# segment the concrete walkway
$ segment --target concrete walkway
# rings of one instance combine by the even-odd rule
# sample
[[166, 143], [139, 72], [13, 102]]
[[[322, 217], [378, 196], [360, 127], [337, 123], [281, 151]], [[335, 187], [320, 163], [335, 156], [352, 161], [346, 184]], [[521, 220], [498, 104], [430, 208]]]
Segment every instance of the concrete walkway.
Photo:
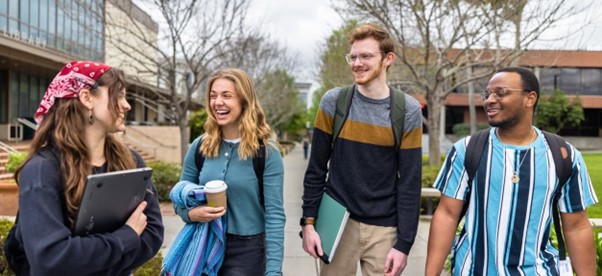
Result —
[[[284, 194], [284, 204], [287, 221], [285, 227], [285, 247], [283, 269], [283, 274], [289, 276], [307, 276], [316, 275], [316, 271], [314, 259], [305, 253], [301, 246], [301, 240], [299, 236], [300, 227], [298, 223], [302, 213], [301, 206], [302, 201], [301, 199], [303, 188], [303, 178], [308, 161], [303, 158], [302, 146], [297, 145], [294, 150], [284, 157], [285, 167]], [[428, 234], [430, 224], [430, 220], [426, 219], [421, 219], [415, 243], [410, 254], [407, 267], [402, 275], [424, 275], [424, 268], [426, 257], [426, 253]], [[165, 255], [169, 246], [183, 225], [179, 217], [175, 216], [170, 205], [164, 205], [163, 212], [163, 216], [165, 227], [165, 239], [162, 251]], [[357, 275], [361, 275], [358, 271]]]

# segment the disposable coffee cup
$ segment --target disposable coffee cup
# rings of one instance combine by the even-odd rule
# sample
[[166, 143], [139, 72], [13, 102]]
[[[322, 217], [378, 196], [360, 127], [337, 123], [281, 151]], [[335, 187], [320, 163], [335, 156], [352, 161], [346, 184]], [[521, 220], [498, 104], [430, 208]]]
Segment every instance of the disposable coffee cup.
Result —
[[208, 205], [212, 207], [222, 207], [226, 208], [227, 204], [227, 193], [226, 195], [227, 186], [225, 182], [220, 180], [215, 180], [205, 183], [204, 189]]

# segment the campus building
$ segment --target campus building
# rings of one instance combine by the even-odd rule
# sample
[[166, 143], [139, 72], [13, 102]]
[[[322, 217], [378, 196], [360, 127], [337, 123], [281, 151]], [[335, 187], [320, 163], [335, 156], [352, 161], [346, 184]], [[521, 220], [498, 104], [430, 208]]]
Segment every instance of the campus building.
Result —
[[[64, 65], [73, 60], [90, 60], [104, 62], [124, 70], [128, 78], [128, 100], [133, 109], [128, 114], [127, 121], [140, 123], [171, 122], [166, 106], [170, 103], [157, 87], [156, 77], [145, 72], [156, 70], [151, 63], [143, 64], [132, 62], [133, 58], [125, 56], [119, 50], [120, 43], [136, 43], [132, 37], [124, 34], [124, 30], [114, 26], [124, 25], [133, 28], [133, 21], [137, 31], [143, 33], [147, 40], [156, 43], [158, 26], [152, 18], [129, 0], [95, 0], [91, 1], [71, 0], [2, 0], [0, 4], [0, 141], [28, 139], [33, 135], [33, 115], [49, 83]], [[139, 47], [144, 54], [151, 56], [156, 55], [151, 47]]]
[[[554, 89], [560, 89], [567, 95], [570, 100], [578, 96], [584, 109], [585, 121], [578, 127], [565, 127], [558, 133], [564, 136], [597, 137], [602, 136], [602, 51], [539, 50], [528, 50], [523, 53], [518, 61], [518, 66], [530, 68], [539, 77], [542, 96], [550, 95]], [[446, 109], [445, 118], [445, 132], [450, 134], [454, 125], [460, 123], [466, 123], [470, 122], [467, 86], [459, 88], [447, 96], [445, 102]], [[480, 91], [485, 90], [489, 78], [483, 78], [473, 83], [475, 94], [474, 102], [476, 106], [477, 123], [487, 124], [487, 117], [482, 107], [483, 103], [480, 98]], [[422, 104], [427, 103], [423, 96], [415, 96]]]
[[36, 127], [33, 117], [41, 98], [50, 82], [64, 65], [73, 60], [89, 60], [103, 62], [125, 71], [128, 85], [126, 97], [132, 108], [126, 118], [128, 125], [123, 140], [132, 148], [138, 151], [147, 161], [158, 160], [177, 163], [181, 161], [180, 133], [170, 108], [170, 95], [159, 88], [156, 49], [158, 25], [150, 15], [128, 0], [0, 0], [0, 180], [12, 177], [3, 170], [7, 152], [14, 151], [9, 144], [31, 139]]

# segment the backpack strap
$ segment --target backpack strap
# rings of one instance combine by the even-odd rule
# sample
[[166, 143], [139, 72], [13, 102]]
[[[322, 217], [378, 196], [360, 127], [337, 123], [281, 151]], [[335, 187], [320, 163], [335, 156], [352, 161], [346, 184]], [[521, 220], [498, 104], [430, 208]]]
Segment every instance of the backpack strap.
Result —
[[405, 94], [400, 91], [396, 89], [390, 89], [391, 106], [391, 110], [390, 114], [394, 137], [394, 141], [397, 153], [399, 151], [402, 142], [404, 126], [405, 114]]
[[265, 210], [264, 190], [263, 179], [265, 167], [266, 158], [266, 146], [262, 143], [260, 143], [257, 153], [253, 158], [253, 167], [258, 181], [258, 185], [260, 197], [260, 203], [263, 209]]
[[[390, 88], [390, 92], [391, 107], [390, 118], [393, 130], [394, 140], [396, 151], [399, 150], [403, 136], [403, 132], [405, 116], [405, 94], [398, 90]], [[331, 148], [334, 148], [334, 144], [340, 133], [344, 124], [348, 117], [354, 92], [357, 86], [353, 85], [354, 86], [341, 88], [337, 100], [335, 114], [333, 120], [332, 143]]]
[[[482, 154], [485, 150], [485, 146], [488, 140], [489, 136], [490, 129], [489, 128], [478, 132], [472, 135], [466, 147], [465, 158], [464, 163], [465, 169], [468, 175], [468, 187], [472, 187], [472, 185]], [[464, 203], [463, 208], [460, 216], [458, 222], [464, 217], [467, 211], [470, 201], [471, 193], [470, 190]]]
[[[258, 185], [260, 197], [260, 203], [263, 209], [265, 209], [263, 177], [265, 168], [266, 156], [266, 146], [262, 143], [260, 143], [259, 147], [255, 155], [252, 160], [253, 164], [254, 171], [258, 181]], [[195, 164], [197, 168], [199, 175], [201, 171], [204, 163], [205, 157], [200, 151], [200, 147], [202, 142], [202, 138], [198, 142], [196, 149], [195, 160]]]
[[570, 148], [564, 139], [555, 134], [544, 131], [542, 131], [551, 151], [554, 160], [556, 172], [559, 182], [558, 188], [555, 192], [552, 204], [552, 209], [553, 221], [558, 242], [559, 258], [561, 260], [566, 260], [566, 248], [561, 226], [560, 213], [558, 209], [558, 203], [560, 199], [561, 191], [568, 180], [572, 172], [572, 164], [570, 156]]
[[334, 148], [334, 144], [340, 133], [344, 124], [348, 117], [355, 88], [355, 84], [354, 86], [341, 88], [338, 96], [337, 101], [335, 113], [333, 119], [332, 140], [331, 145], [331, 149]]

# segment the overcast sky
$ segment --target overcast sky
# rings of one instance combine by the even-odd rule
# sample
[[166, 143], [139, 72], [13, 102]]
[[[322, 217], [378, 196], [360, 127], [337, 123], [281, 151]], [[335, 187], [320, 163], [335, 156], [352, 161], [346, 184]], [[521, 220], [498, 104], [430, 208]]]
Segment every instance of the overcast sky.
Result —
[[[303, 82], [309, 82], [313, 81], [316, 64], [318, 60], [320, 48], [327, 36], [343, 23], [340, 17], [330, 6], [332, 1], [328, 0], [252, 0], [248, 14], [249, 24], [262, 24], [272, 38], [277, 40], [289, 49], [290, 53], [299, 56], [301, 72], [306, 72], [299, 75], [297, 80]], [[585, 6], [586, 12], [577, 17], [570, 18], [559, 23], [557, 27], [546, 34], [540, 42], [530, 48], [565, 49], [602, 50], [602, 0], [569, 0], [568, 3], [578, 3]], [[585, 28], [581, 28], [578, 32], [574, 32], [575, 26], [582, 26], [584, 21], [591, 21]], [[558, 37], [565, 37], [564, 41], [557, 41]], [[141, 0], [134, 0], [134, 2], [141, 4]], [[140, 5], [144, 10], [144, 4]]]
[[[314, 67], [319, 57], [319, 51], [320, 47], [324, 42], [325, 38], [329, 36], [333, 30], [339, 27], [343, 23], [340, 17], [330, 6], [330, 1], [326, 0], [305, 0], [301, 1], [283, 0], [253, 0], [248, 15], [249, 22], [260, 23], [267, 28], [267, 32], [270, 33], [272, 38], [280, 42], [289, 49], [291, 54], [299, 57], [300, 65], [302, 67], [300, 78], [313, 78]], [[299, 81], [311, 81], [308, 79], [299, 79]]]

